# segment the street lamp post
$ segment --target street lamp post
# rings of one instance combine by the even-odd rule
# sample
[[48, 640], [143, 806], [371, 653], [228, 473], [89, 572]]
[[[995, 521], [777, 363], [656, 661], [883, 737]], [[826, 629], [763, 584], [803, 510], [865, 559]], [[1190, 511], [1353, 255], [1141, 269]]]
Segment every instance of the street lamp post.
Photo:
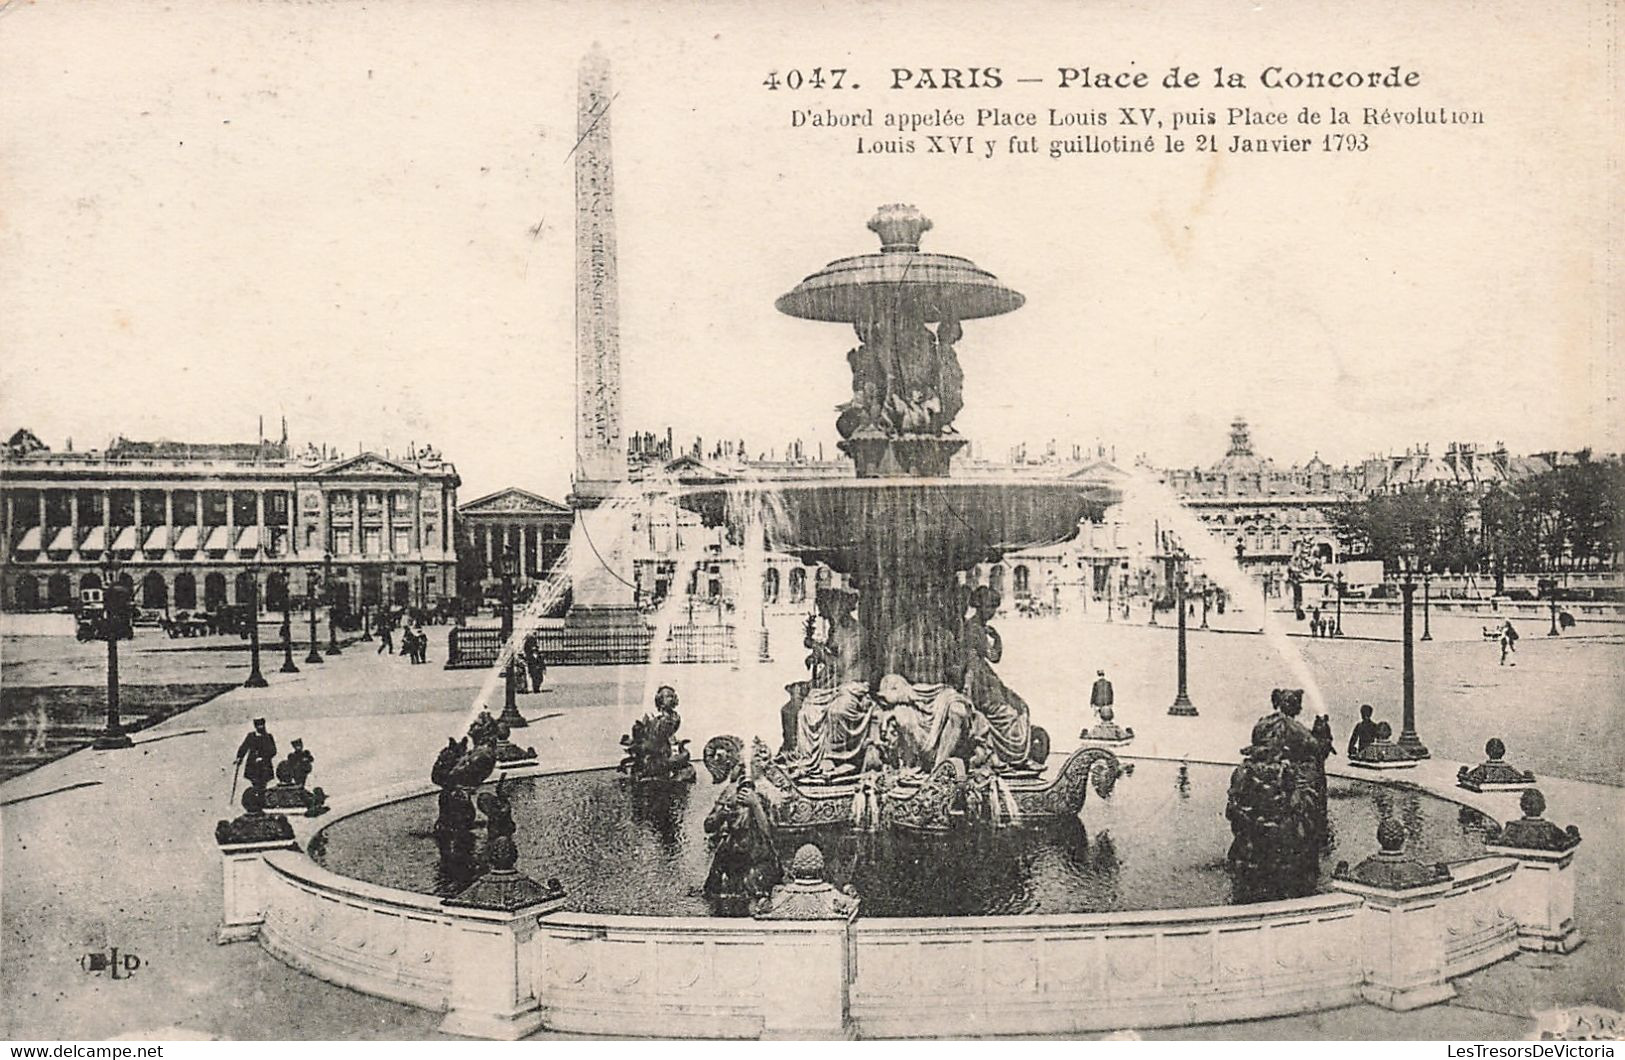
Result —
[[1339, 570], [1335, 582], [1337, 592], [1335, 621], [1333, 634], [1335, 638], [1343, 636], [1341, 625], [1342, 608], [1346, 585], [1346, 577], [1343, 571]]
[[325, 661], [318, 648], [317, 633], [317, 606], [320, 569], [313, 565], [307, 571], [307, 597], [309, 608], [309, 637], [310, 649], [305, 660], [307, 664], [321, 664]]
[[107, 712], [105, 729], [91, 744], [97, 751], [131, 747], [133, 742], [121, 725], [117, 642], [128, 615], [128, 605], [123, 596], [123, 587], [116, 582], [118, 572], [116, 562], [110, 550], [105, 555], [103, 570], [103, 598], [102, 629], [107, 645]]
[[1547, 636], [1554, 637], [1560, 636], [1560, 631], [1558, 621], [1558, 607], [1554, 592], [1549, 598], [1549, 603], [1551, 623]]
[[1424, 565], [1422, 573], [1423, 577], [1424, 601], [1423, 630], [1420, 640], [1425, 641], [1431, 641], [1430, 622], [1430, 585], [1431, 569], [1430, 565]]
[[[514, 550], [510, 549], [503, 552], [499, 559], [502, 582], [503, 608], [500, 634], [502, 646], [499, 650], [499, 655], [506, 648], [514, 633], [513, 609], [513, 583], [516, 565]], [[518, 711], [516, 702], [515, 667], [518, 661], [518, 652], [510, 653], [504, 669], [504, 704], [500, 719], [512, 729], [527, 727], [528, 723]]]
[[333, 577], [333, 559], [331, 551], [324, 553], [325, 581], [324, 587], [328, 608], [328, 644], [325, 655], [336, 656], [342, 654], [338, 643], [336, 621], [337, 587]]
[[1185, 575], [1182, 556], [1176, 555], [1173, 561], [1177, 618], [1177, 687], [1176, 696], [1167, 713], [1174, 716], [1197, 716], [1197, 711], [1187, 694], [1187, 660]]
[[1202, 614], [1200, 628], [1205, 629], [1209, 629], [1209, 624], [1208, 620], [1211, 596], [1211, 587], [1208, 583], [1204, 574], [1203, 579], [1201, 596], [1202, 602]]
[[257, 558], [249, 564], [248, 573], [250, 577], [249, 626], [251, 654], [251, 671], [244, 683], [245, 688], [263, 688], [269, 685], [262, 673], [260, 663], [259, 608], [259, 564]]
[[281, 629], [284, 659], [279, 672], [286, 673], [298, 673], [299, 669], [294, 660], [292, 647], [290, 607], [291, 601], [291, 580], [284, 575], [284, 590], [282, 600], [282, 620]]
[[1416, 729], [1415, 714], [1415, 679], [1413, 638], [1414, 624], [1413, 617], [1414, 577], [1415, 557], [1409, 554], [1404, 560], [1404, 577], [1400, 587], [1403, 601], [1402, 612], [1402, 732], [1396, 744], [1411, 758], [1418, 759], [1430, 758], [1430, 753], [1420, 739]]

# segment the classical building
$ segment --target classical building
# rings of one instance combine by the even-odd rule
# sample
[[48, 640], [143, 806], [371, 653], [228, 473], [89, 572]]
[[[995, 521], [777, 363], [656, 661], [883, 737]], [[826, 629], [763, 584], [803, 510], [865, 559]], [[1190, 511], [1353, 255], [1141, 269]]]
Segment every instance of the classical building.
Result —
[[203, 444], [118, 440], [103, 450], [54, 452], [20, 430], [0, 455], [0, 601], [8, 611], [72, 607], [81, 589], [99, 587], [109, 557], [143, 609], [215, 609], [224, 604], [247, 602], [254, 571], [263, 578], [265, 606], [276, 610], [289, 595], [303, 601], [331, 566], [335, 604], [342, 609], [388, 602], [427, 607], [454, 591], [455, 549], [452, 532], [459, 481], [456, 470], [429, 446], [397, 459], [371, 452], [346, 457], [310, 446], [295, 455], [286, 442]]
[[565, 553], [570, 540], [573, 512], [569, 507], [523, 489], [511, 487], [475, 499], [459, 507], [459, 547], [471, 549], [472, 569], [479, 580], [482, 597], [500, 589], [501, 579], [497, 559], [506, 552], [514, 554], [516, 585], [523, 587], [547, 578]]

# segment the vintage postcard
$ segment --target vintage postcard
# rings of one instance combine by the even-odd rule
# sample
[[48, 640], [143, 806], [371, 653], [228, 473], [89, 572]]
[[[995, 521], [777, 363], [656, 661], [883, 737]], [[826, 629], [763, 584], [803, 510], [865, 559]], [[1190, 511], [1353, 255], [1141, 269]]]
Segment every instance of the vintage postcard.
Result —
[[1334, 4], [824, 0], [795, 4], [429, 0], [386, 3], [3, 1], [0, 12], [0, 1036], [47, 1056], [157, 1056], [183, 1042], [1038, 1038], [1457, 1042], [1564, 1042], [1542, 1056], [1609, 1056], [1625, 1008], [1620, 880], [1625, 874], [1625, 431], [1620, 402], [1620, 8], [1613, 0]]

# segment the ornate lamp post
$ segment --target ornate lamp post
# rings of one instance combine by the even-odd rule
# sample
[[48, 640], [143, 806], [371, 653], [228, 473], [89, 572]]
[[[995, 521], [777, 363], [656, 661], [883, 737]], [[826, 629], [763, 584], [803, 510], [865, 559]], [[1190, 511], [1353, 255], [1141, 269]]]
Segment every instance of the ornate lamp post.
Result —
[[1177, 690], [1175, 698], [1167, 713], [1173, 716], [1196, 716], [1198, 712], [1188, 696], [1187, 685], [1186, 596], [1184, 558], [1181, 553], [1175, 553], [1172, 560], [1176, 595], [1175, 599], [1177, 614]]
[[[506, 646], [514, 633], [513, 608], [513, 582], [516, 569], [516, 557], [512, 548], [503, 552], [498, 560], [503, 589], [503, 607], [500, 636], [502, 645]], [[511, 728], [527, 728], [528, 724], [516, 708], [515, 667], [518, 663], [517, 651], [509, 657], [504, 669], [504, 704], [500, 719]]]
[[325, 570], [324, 585], [328, 608], [328, 631], [329, 637], [326, 655], [335, 656], [342, 654], [338, 643], [336, 621], [336, 605], [337, 601], [336, 584], [333, 577], [333, 561], [332, 552], [324, 552], [324, 566]]
[[1424, 626], [1420, 641], [1432, 641], [1429, 618], [1430, 612], [1430, 586], [1431, 568], [1430, 564], [1424, 564], [1422, 569], [1424, 596]]
[[1335, 582], [1337, 592], [1335, 621], [1333, 633], [1334, 638], [1343, 636], [1341, 624], [1342, 605], [1346, 587], [1346, 577], [1343, 571], [1339, 570]]
[[321, 664], [325, 661], [318, 648], [317, 635], [317, 606], [320, 569], [313, 564], [307, 571], [307, 597], [309, 608], [309, 637], [310, 649], [305, 661], [309, 664]]
[[99, 751], [131, 747], [133, 742], [121, 725], [117, 642], [127, 621], [129, 602], [125, 599], [123, 587], [116, 581], [118, 573], [117, 563], [110, 548], [104, 553], [103, 574], [103, 611], [102, 632], [107, 644], [107, 713], [105, 730], [93, 741], [92, 746]]
[[260, 663], [259, 613], [259, 561], [257, 557], [249, 563], [248, 572], [250, 577], [249, 626], [251, 654], [251, 671], [244, 683], [245, 688], [265, 688], [269, 685], [262, 673]]
[[1402, 635], [1403, 645], [1402, 668], [1402, 732], [1396, 744], [1410, 757], [1417, 759], [1430, 758], [1430, 753], [1420, 740], [1415, 724], [1415, 684], [1413, 630], [1413, 600], [1415, 584], [1416, 551], [1408, 547], [1402, 556], [1403, 578], [1400, 586], [1402, 594]]
[[282, 617], [281, 630], [284, 659], [279, 672], [286, 673], [298, 673], [299, 669], [294, 660], [291, 637], [291, 619], [290, 615], [291, 595], [291, 586], [290, 581], [284, 573], [284, 590], [282, 600]]
[[1556, 637], [1561, 635], [1558, 622], [1558, 606], [1555, 594], [1555, 582], [1549, 591], [1548, 601], [1549, 605], [1551, 622], [1548, 637]]

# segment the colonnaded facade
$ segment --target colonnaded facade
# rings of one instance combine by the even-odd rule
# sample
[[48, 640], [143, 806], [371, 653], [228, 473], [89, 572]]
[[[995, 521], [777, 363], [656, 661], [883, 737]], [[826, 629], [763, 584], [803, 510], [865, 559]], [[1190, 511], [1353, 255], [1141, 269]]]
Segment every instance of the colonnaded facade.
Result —
[[455, 467], [429, 446], [397, 458], [368, 451], [346, 457], [312, 445], [294, 454], [285, 439], [275, 442], [207, 444], [118, 440], [102, 450], [53, 452], [27, 431], [18, 431], [0, 453], [0, 599], [8, 612], [75, 607], [82, 589], [101, 587], [110, 559], [114, 577], [134, 590], [136, 607], [157, 610], [212, 610], [250, 600], [250, 578], [260, 575], [265, 606], [277, 610], [288, 598], [303, 603], [331, 577], [333, 605], [343, 610], [383, 604], [430, 607], [456, 591], [454, 526], [459, 480]]

